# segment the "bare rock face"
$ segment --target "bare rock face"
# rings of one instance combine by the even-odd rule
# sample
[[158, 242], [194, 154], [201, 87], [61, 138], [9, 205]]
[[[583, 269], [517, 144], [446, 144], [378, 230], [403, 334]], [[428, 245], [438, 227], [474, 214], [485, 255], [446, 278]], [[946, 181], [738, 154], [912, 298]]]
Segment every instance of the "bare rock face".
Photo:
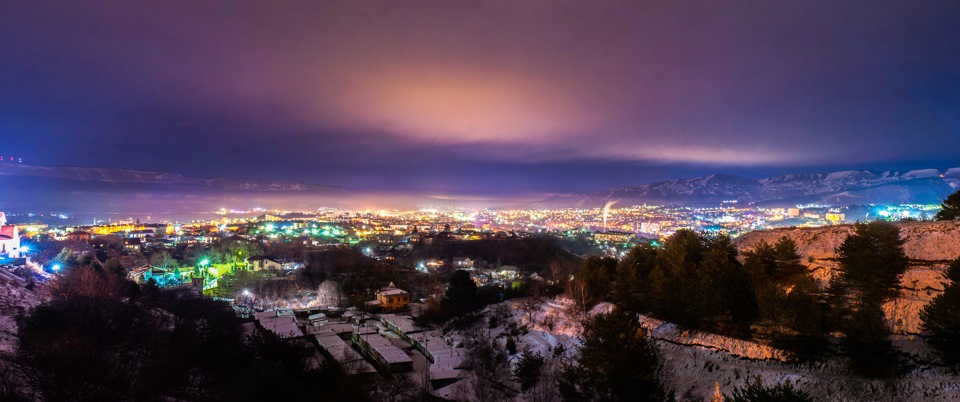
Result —
[[[883, 306], [894, 335], [915, 335], [921, 333], [919, 315], [923, 307], [943, 291], [943, 273], [948, 263], [960, 256], [960, 221], [940, 222], [909, 222], [897, 224], [905, 241], [904, 248], [906, 254], [912, 261], [901, 282], [900, 296]], [[750, 232], [736, 240], [741, 252], [753, 250], [761, 240], [771, 244], [785, 235], [795, 241], [803, 262], [807, 265], [814, 277], [819, 279], [824, 287], [838, 271], [836, 250], [855, 229], [851, 224], [816, 228], [790, 228]]]

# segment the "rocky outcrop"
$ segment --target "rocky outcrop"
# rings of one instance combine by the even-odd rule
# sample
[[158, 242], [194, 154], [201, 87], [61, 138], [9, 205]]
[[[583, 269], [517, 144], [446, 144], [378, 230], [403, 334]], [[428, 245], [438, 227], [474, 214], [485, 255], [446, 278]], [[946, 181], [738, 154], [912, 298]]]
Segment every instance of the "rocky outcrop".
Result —
[[[960, 222], [942, 222], [907, 222], [897, 224], [905, 241], [904, 248], [906, 254], [911, 260], [911, 264], [901, 281], [900, 296], [884, 306], [889, 324], [896, 335], [915, 335], [920, 333], [919, 311], [931, 300], [943, 291], [943, 273], [948, 262], [960, 256]], [[741, 251], [751, 251], [761, 241], [773, 243], [783, 236], [793, 239], [797, 244], [799, 254], [814, 276], [825, 286], [839, 269], [835, 251], [854, 230], [853, 224], [815, 228], [788, 228], [751, 232], [737, 239]]]

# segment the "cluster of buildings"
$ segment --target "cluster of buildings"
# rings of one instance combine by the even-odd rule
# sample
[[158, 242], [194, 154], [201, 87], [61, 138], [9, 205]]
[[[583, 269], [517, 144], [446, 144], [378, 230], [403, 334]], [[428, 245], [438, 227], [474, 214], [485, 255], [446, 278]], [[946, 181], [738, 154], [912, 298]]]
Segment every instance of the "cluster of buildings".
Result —
[[[438, 330], [418, 326], [411, 315], [391, 313], [369, 314], [350, 309], [342, 311], [278, 309], [255, 313], [253, 323], [247, 324], [250, 332], [258, 330], [271, 332], [281, 338], [316, 347], [321, 359], [338, 366], [348, 375], [371, 379], [378, 373], [400, 374], [418, 371], [418, 378], [426, 378], [437, 388], [458, 381], [463, 377], [461, 372], [465, 367], [466, 352], [459, 346], [462, 342], [453, 332], [445, 336]], [[426, 363], [414, 365], [415, 359]]]
[[[445, 268], [478, 270], [478, 280], [498, 279], [486, 263], [474, 261], [465, 256], [444, 260], [406, 260], [413, 250], [419, 245], [429, 246], [443, 240], [465, 241], [522, 238], [548, 233], [561, 237], [591, 240], [600, 246], [622, 250], [642, 241], [656, 241], [683, 229], [738, 236], [749, 231], [769, 228], [832, 225], [872, 219], [928, 219], [938, 211], [937, 205], [875, 205], [840, 207], [817, 205], [802, 205], [786, 208], [764, 208], [729, 202], [711, 208], [643, 206], [608, 208], [501, 210], [447, 210], [426, 209], [411, 211], [382, 210], [352, 211], [328, 208], [303, 212], [257, 210], [253, 211], [223, 211], [216, 219], [204, 221], [145, 223], [132, 219], [98, 222], [92, 225], [52, 226], [42, 223], [7, 224], [7, 216], [0, 212], [0, 259], [15, 259], [27, 256], [28, 247], [22, 238], [37, 241], [46, 238], [106, 249], [102, 243], [122, 241], [122, 250], [108, 250], [108, 258], [119, 258], [128, 269], [140, 269], [149, 263], [141, 251], [148, 249], [202, 246], [221, 238], [236, 236], [265, 244], [295, 241], [311, 247], [349, 247], [361, 244], [368, 256], [385, 262], [406, 265], [426, 273]], [[262, 257], [243, 256], [246, 268], [254, 271], [295, 269], [298, 262]], [[182, 282], [186, 273], [146, 268], [140, 277], [166, 283]]]

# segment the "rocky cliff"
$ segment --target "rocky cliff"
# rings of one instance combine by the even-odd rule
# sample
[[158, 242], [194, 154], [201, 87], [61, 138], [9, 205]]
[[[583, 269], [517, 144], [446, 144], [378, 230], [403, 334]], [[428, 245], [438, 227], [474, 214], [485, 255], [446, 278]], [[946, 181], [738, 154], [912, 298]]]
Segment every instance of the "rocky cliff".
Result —
[[[888, 320], [895, 335], [920, 335], [919, 310], [943, 290], [943, 273], [948, 262], [960, 256], [960, 222], [909, 222], [897, 224], [905, 241], [904, 248], [906, 254], [911, 260], [911, 265], [902, 278], [900, 296], [885, 306]], [[853, 224], [815, 228], [791, 228], [751, 232], [736, 240], [742, 252], [752, 250], [761, 240], [772, 243], [787, 235], [797, 243], [799, 253], [815, 277], [822, 281], [824, 287], [839, 270], [836, 258], [836, 250], [854, 229]]]

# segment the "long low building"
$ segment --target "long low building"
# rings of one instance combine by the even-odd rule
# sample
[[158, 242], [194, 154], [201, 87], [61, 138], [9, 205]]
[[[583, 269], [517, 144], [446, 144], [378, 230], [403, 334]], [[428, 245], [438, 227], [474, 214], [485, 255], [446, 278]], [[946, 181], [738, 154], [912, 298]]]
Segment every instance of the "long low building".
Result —
[[372, 374], [376, 372], [375, 368], [364, 360], [362, 356], [356, 351], [342, 338], [335, 328], [327, 328], [314, 335], [323, 353], [329, 358], [336, 362], [349, 374]]
[[399, 335], [403, 339], [409, 342], [413, 339], [409, 336], [421, 332], [425, 330], [415, 324], [410, 316], [397, 315], [393, 314], [381, 314], [379, 317], [381, 322], [386, 328]]
[[286, 315], [278, 316], [276, 311], [267, 311], [255, 313], [255, 318], [262, 328], [266, 329], [281, 338], [292, 338], [301, 337], [304, 335], [297, 323], [295, 317]]
[[362, 334], [358, 332], [353, 332], [353, 341], [374, 360], [389, 372], [394, 373], [412, 371], [413, 367], [413, 362], [412, 358], [399, 348], [391, 343], [390, 340], [377, 333]]
[[431, 380], [446, 380], [458, 378], [460, 374], [460, 370], [465, 352], [461, 349], [450, 346], [447, 341], [431, 332], [424, 332], [424, 329], [415, 325], [409, 316], [389, 314], [384, 314], [379, 316], [383, 325], [411, 344], [426, 356], [431, 363], [430, 370]]

